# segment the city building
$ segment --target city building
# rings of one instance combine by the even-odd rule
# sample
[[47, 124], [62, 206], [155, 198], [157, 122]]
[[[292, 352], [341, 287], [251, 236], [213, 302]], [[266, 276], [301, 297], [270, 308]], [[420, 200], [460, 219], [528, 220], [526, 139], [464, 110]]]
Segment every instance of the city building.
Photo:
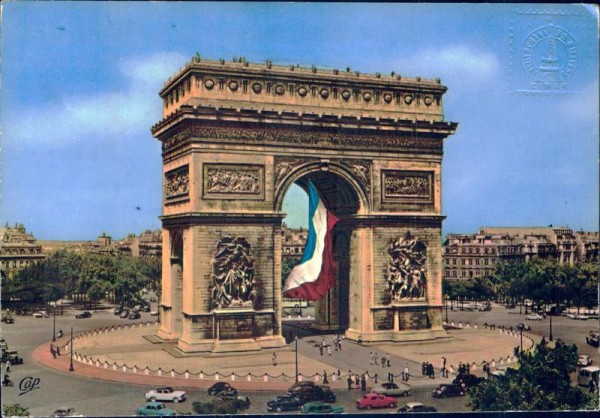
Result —
[[162, 236], [160, 230], [151, 231], [146, 229], [140, 236], [138, 236], [131, 234], [126, 238], [118, 242], [116, 245], [118, 253], [123, 254], [130, 255], [134, 257], [161, 257], [162, 251]]
[[496, 264], [500, 261], [519, 260], [528, 261], [534, 258], [555, 258], [559, 263], [572, 265], [577, 262], [598, 260], [598, 232], [574, 232], [570, 228], [549, 226], [545, 227], [482, 227], [477, 234], [448, 234], [443, 246], [443, 279], [450, 280], [471, 279], [492, 274]]
[[302, 258], [304, 249], [308, 233], [307, 229], [300, 228], [298, 229], [288, 228], [284, 226], [282, 233], [283, 238], [282, 243], [282, 253], [284, 257]]
[[23, 224], [16, 224], [11, 228], [7, 223], [5, 227], [0, 227], [0, 268], [2, 276], [10, 279], [14, 277], [17, 272], [34, 264], [42, 260], [46, 257], [42, 250], [42, 246], [37, 243], [35, 238], [31, 233], [27, 233]]

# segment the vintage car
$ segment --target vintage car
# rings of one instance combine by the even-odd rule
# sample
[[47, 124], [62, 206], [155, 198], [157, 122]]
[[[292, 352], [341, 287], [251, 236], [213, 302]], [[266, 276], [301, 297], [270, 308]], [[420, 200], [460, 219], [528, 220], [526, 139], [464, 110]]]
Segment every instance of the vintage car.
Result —
[[40, 311], [38, 312], [34, 312], [32, 315], [33, 317], [38, 318], [48, 318], [49, 316], [47, 312], [45, 311]]
[[298, 397], [289, 395], [283, 396], [277, 396], [277, 398], [267, 402], [267, 410], [270, 412], [294, 411], [300, 409], [305, 402]]
[[437, 412], [436, 408], [431, 406], [427, 406], [419, 402], [409, 402], [404, 406], [398, 409], [398, 412], [405, 413], [412, 413], [433, 412]]
[[151, 390], [145, 393], [145, 399], [152, 402], [161, 401], [163, 402], [168, 401], [177, 403], [186, 400], [186, 392], [179, 390], [175, 390], [171, 387], [162, 387], [155, 389]]
[[466, 387], [470, 387], [475, 386], [482, 382], [484, 379], [475, 375], [471, 374], [460, 374], [453, 380], [452, 384], [460, 386], [464, 388]]
[[119, 316], [121, 318], [128, 318], [129, 314], [129, 310], [128, 309], [124, 309]]
[[306, 386], [299, 386], [295, 387], [293, 391], [289, 392], [288, 393], [299, 398], [305, 402], [320, 401], [331, 403], [336, 402], [336, 396], [331, 390], [329, 386], [308, 385]]
[[526, 316], [525, 319], [530, 320], [535, 320], [539, 321], [543, 320], [543, 316], [542, 316], [538, 314], [530, 314]]
[[384, 395], [385, 396], [410, 396], [411, 386], [403, 383], [386, 382], [372, 389], [371, 392]]
[[239, 396], [236, 389], [227, 389], [222, 391], [215, 395], [218, 400], [227, 401], [233, 401], [236, 403], [237, 409], [241, 409], [244, 410], [250, 408], [251, 402], [248, 396]]
[[303, 405], [301, 409], [302, 413], [327, 414], [340, 413], [344, 413], [343, 407], [335, 405], [326, 404], [322, 402], [310, 402]]
[[91, 318], [92, 316], [92, 315], [89, 311], [85, 311], [85, 312], [78, 314], [74, 317], [77, 319], [82, 319]]
[[229, 383], [225, 382], [218, 382], [214, 384], [207, 390], [208, 395], [214, 396], [224, 391], [235, 391], [236, 395], [237, 394], [237, 390], [230, 385]]
[[136, 415], [141, 416], [176, 416], [176, 411], [170, 409], [165, 407], [164, 403], [156, 402], [149, 402], [136, 410]]
[[600, 334], [596, 331], [590, 331], [589, 336], [586, 336], [586, 343], [594, 347], [599, 347], [600, 343]]
[[139, 312], [133, 311], [135, 312], [130, 313], [128, 317], [129, 320], [133, 320], [141, 318], [141, 314]]
[[397, 405], [397, 400], [393, 397], [380, 394], [376, 393], [367, 393], [363, 398], [356, 400], [356, 407], [359, 409], [386, 408], [384, 407], [395, 408]]
[[436, 398], [440, 398], [460, 396], [464, 396], [466, 392], [466, 389], [458, 385], [452, 384], [442, 384], [435, 389], [432, 393], [432, 396]]
[[577, 366], [584, 367], [591, 365], [592, 361], [592, 359], [587, 355], [580, 355], [578, 359]]

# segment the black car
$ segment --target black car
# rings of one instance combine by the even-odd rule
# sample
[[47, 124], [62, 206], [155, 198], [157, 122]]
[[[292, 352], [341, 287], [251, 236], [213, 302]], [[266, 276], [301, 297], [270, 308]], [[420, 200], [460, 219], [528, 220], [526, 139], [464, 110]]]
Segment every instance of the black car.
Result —
[[482, 382], [484, 379], [472, 374], [461, 374], [455, 378], [452, 383], [452, 384], [460, 386], [464, 388], [466, 387], [470, 387], [475, 386]]
[[311, 381], [308, 381], [304, 382], [297, 382], [288, 388], [288, 394], [290, 394], [299, 389], [299, 388], [308, 387], [312, 387], [316, 386], [315, 382]]
[[251, 402], [248, 396], [238, 396], [237, 390], [233, 388], [219, 392], [216, 396], [216, 398], [222, 401], [235, 402], [237, 409], [241, 409], [244, 410], [250, 408]]
[[207, 391], [209, 395], [214, 396], [224, 391], [230, 391], [229, 393], [235, 392], [235, 395], [237, 395], [237, 390], [230, 385], [229, 383], [225, 382], [220, 382], [213, 384]]
[[432, 392], [432, 396], [436, 398], [454, 397], [459, 396], [464, 396], [466, 392], [466, 389], [458, 385], [452, 384], [442, 384]]
[[132, 320], [141, 318], [141, 316], [139, 312], [133, 311], [128, 317], [128, 319]]
[[294, 389], [290, 394], [299, 398], [304, 402], [323, 401], [323, 402], [332, 403], [336, 402], [336, 397], [332, 391], [329, 386], [318, 386], [301, 386]]
[[406, 413], [407, 412], [412, 413], [433, 412], [437, 412], [437, 409], [435, 407], [423, 405], [422, 403], [418, 402], [409, 402], [411, 403], [407, 403], [407, 405], [402, 407], [398, 409], [398, 412]]
[[88, 311], [86, 311], [80, 314], [78, 314], [74, 317], [77, 319], [82, 319], [91, 318], [92, 316], [92, 314]]
[[299, 409], [306, 402], [295, 396], [285, 395], [287, 396], [277, 396], [277, 398], [268, 402], [267, 405], [267, 410], [270, 412], [277, 411], [275, 412], [290, 411], [294, 411]]
[[4, 317], [3, 320], [4, 323], [9, 324], [14, 324], [14, 321], [13, 317]]
[[144, 305], [141, 307], [141, 311], [144, 312], [150, 312], [151, 310], [151, 309], [150, 305]]
[[119, 315], [123, 312], [124, 308], [123, 306], [119, 306], [115, 307], [113, 312], [115, 315]]

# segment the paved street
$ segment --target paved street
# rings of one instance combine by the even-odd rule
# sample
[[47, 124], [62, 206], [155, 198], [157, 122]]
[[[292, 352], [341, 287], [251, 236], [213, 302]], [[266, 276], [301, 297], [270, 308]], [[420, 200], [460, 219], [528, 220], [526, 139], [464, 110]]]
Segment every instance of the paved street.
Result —
[[[52, 318], [40, 319], [29, 317], [16, 317], [16, 324], [3, 325], [3, 336], [11, 349], [18, 349], [26, 364], [12, 367], [11, 378], [15, 383], [15, 387], [3, 388], [3, 403], [19, 403], [30, 408], [31, 415], [47, 415], [58, 407], [69, 406], [86, 415], [130, 415], [144, 402], [143, 395], [149, 386], [104, 381], [82, 377], [50, 369], [33, 361], [31, 354], [39, 345], [50, 340], [52, 333]], [[524, 320], [524, 315], [518, 315], [518, 310], [509, 310], [495, 306], [492, 312], [449, 312], [449, 320], [477, 323], [481, 326], [485, 322], [509, 326], [524, 322], [532, 325], [532, 332], [544, 335], [548, 333], [548, 319], [538, 322]], [[581, 353], [592, 355], [595, 364], [600, 363], [598, 351], [585, 344], [585, 336], [591, 329], [599, 329], [597, 320], [578, 321], [556, 316], [553, 320], [553, 333], [555, 338], [561, 338], [570, 343], [577, 343]], [[145, 312], [140, 320], [132, 321], [116, 318], [111, 312], [98, 312], [90, 319], [76, 320], [73, 313], [57, 319], [57, 330], [62, 329], [67, 333], [73, 325], [75, 333], [88, 329], [95, 329], [117, 324], [154, 320]], [[434, 406], [440, 411], [468, 411], [468, 398], [433, 399], [430, 394], [433, 387], [423, 379], [417, 385], [415, 377], [415, 385], [412, 393], [407, 399], [399, 398], [399, 405], [409, 401], [418, 401]], [[368, 352], [371, 348], [358, 346], [349, 342], [344, 342], [344, 355], [326, 361], [344, 371], [350, 368], [359, 373], [354, 359], [364, 355], [364, 349]], [[253, 404], [247, 413], [266, 414], [266, 402], [277, 394], [281, 394], [286, 390], [277, 390], [272, 393], [261, 391], [244, 391], [251, 399]], [[205, 389], [187, 389], [190, 399], [184, 403], [170, 406], [181, 412], [191, 412], [192, 401], [208, 399]], [[353, 405], [360, 392], [335, 389], [339, 404], [347, 411], [357, 412]], [[19, 396], [19, 384], [26, 376], [39, 380], [38, 388]], [[317, 350], [307, 342], [300, 350]], [[392, 366], [401, 359], [392, 356]], [[321, 337], [311, 337], [316, 340]]]

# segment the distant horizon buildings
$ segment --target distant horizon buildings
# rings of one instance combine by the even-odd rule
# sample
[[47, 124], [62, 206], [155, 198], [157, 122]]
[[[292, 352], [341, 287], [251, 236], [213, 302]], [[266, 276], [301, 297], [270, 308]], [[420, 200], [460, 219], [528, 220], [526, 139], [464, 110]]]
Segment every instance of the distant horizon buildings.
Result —
[[483, 227], [475, 234], [448, 234], [443, 245], [443, 280], [467, 280], [492, 274], [497, 263], [501, 261], [519, 260], [528, 261], [534, 258], [554, 258], [561, 264], [573, 265], [577, 262], [592, 262], [598, 260], [599, 232], [574, 231], [565, 227], [555, 227], [551, 225], [547, 227]]

